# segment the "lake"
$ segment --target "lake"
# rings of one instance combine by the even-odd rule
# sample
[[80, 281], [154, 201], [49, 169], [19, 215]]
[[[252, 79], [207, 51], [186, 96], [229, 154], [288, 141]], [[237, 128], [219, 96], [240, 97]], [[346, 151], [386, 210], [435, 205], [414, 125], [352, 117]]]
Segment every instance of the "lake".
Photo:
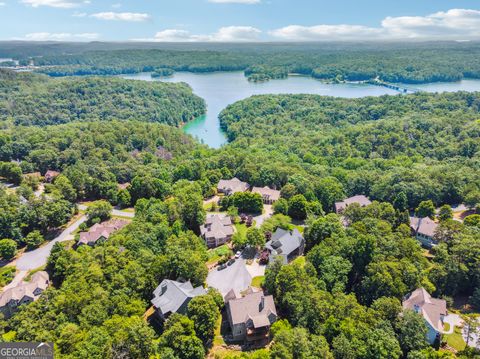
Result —
[[[196, 94], [204, 99], [207, 105], [207, 113], [183, 126], [185, 132], [193, 136], [210, 147], [217, 148], [227, 142], [225, 134], [221, 131], [218, 116], [228, 105], [253, 95], [266, 94], [313, 94], [349, 98], [356, 98], [368, 96], [378, 96], [388, 94], [395, 95], [400, 93], [394, 90], [374, 85], [349, 83], [339, 84], [327, 84], [313, 78], [305, 76], [290, 76], [286, 79], [276, 80], [260, 83], [249, 82], [242, 72], [222, 72], [201, 74], [186, 72], [177, 72], [172, 77], [152, 79], [149, 72], [129, 75], [122, 75], [122, 78], [149, 81], [178, 82], [188, 83]], [[465, 80], [454, 83], [434, 83], [413, 86], [423, 91], [432, 92], [459, 91], [480, 91], [480, 80]]]

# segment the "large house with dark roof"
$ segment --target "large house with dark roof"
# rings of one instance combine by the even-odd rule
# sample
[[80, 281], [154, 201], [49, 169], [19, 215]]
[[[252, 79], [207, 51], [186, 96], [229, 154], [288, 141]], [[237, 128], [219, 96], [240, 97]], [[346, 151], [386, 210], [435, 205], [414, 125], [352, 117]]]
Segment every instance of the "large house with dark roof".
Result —
[[231, 195], [238, 192], [246, 192], [249, 188], [249, 184], [245, 182], [243, 182], [237, 178], [236, 179], [235, 177], [230, 180], [220, 180], [217, 186], [217, 192], [222, 193], [226, 195]]
[[40, 271], [33, 274], [31, 280], [28, 282], [22, 282], [16, 286], [8, 289], [0, 294], [0, 311], [4, 316], [5, 318], [9, 318], [18, 310], [19, 306], [30, 303], [37, 300], [45, 289], [47, 288], [50, 282], [48, 273], [44, 271]]
[[280, 198], [280, 191], [272, 189], [267, 186], [263, 187], [253, 187], [252, 189], [252, 193], [257, 193], [261, 195], [264, 204], [270, 205], [272, 204]]
[[285, 265], [290, 262], [297, 257], [303, 254], [305, 247], [305, 240], [301, 233], [296, 228], [291, 231], [286, 230], [278, 228], [274, 234], [272, 235], [272, 239], [266, 243], [265, 248], [269, 251], [270, 255], [270, 261], [272, 261], [277, 257], [281, 257]]
[[444, 318], [448, 315], [446, 301], [441, 299], [433, 298], [431, 296], [424, 288], [418, 288], [404, 298], [402, 305], [404, 309], [412, 310], [421, 315], [424, 319], [429, 330], [427, 334], [427, 339], [429, 343], [433, 344], [437, 338], [439, 339], [444, 332]]
[[414, 217], [410, 217], [410, 227], [414, 236], [415, 236], [417, 240], [421, 242], [421, 244], [427, 248], [432, 248], [438, 244], [434, 238], [435, 234], [438, 224], [434, 221], [428, 217], [422, 218]]
[[354, 203], [355, 203], [363, 207], [370, 205], [372, 202], [366, 196], [362, 195], [358, 195], [351, 197], [341, 201], [335, 203], [335, 210], [337, 214], [339, 214], [343, 212], [348, 206]]
[[228, 319], [232, 332], [233, 341], [241, 341], [253, 344], [267, 344], [269, 337], [270, 327], [278, 318], [273, 298], [271, 295], [266, 296], [262, 291], [258, 292], [249, 291], [244, 297], [230, 297], [226, 305]]
[[172, 313], [186, 314], [188, 304], [194, 297], [208, 294], [203, 287], [193, 287], [190, 281], [184, 282], [184, 283], [176, 281], [165, 279], [161, 283], [153, 292], [154, 297], [151, 301], [158, 315], [162, 320], [166, 320]]
[[222, 215], [212, 215], [206, 218], [206, 222], [200, 229], [201, 235], [204, 240], [208, 248], [214, 248], [224, 244], [232, 238], [234, 231], [233, 225], [230, 217]]

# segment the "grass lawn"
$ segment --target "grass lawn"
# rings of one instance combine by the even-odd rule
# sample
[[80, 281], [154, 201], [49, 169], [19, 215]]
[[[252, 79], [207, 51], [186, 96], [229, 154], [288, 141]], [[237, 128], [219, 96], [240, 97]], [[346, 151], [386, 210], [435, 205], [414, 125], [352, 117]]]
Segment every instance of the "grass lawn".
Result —
[[448, 345], [459, 351], [465, 349], [466, 345], [466, 344], [461, 334], [461, 329], [457, 327], [456, 327], [454, 331], [454, 333], [446, 335], [445, 336]]
[[297, 229], [299, 232], [303, 234], [304, 232], [305, 227], [296, 225], [293, 225], [293, 228]]
[[2, 268], [0, 268], [0, 287], [4, 287], [5, 286], [11, 282], [15, 276], [16, 272], [16, 268], [12, 266], [6, 266]]
[[265, 276], [259, 276], [252, 278], [252, 282], [251, 285], [252, 287], [261, 288], [264, 281]]
[[207, 264], [211, 264], [216, 262], [221, 258], [224, 256], [233, 254], [232, 253], [232, 252], [228, 246], [227, 245], [223, 245], [213, 249], [209, 250], [208, 253], [208, 260]]
[[236, 223], [235, 226], [236, 232], [238, 232], [242, 237], [246, 237], [247, 229], [247, 228], [246, 224]]

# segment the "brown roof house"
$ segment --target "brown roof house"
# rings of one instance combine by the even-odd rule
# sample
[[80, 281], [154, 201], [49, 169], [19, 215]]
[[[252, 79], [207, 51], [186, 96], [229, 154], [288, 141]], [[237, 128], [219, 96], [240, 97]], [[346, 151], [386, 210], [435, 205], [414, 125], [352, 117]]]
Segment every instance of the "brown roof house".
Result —
[[80, 235], [79, 241], [77, 242], [77, 246], [86, 245], [94, 246], [98, 243], [107, 240], [111, 234], [121, 229], [127, 225], [128, 221], [117, 219], [113, 219], [108, 221], [96, 224], [91, 227], [88, 232], [81, 232]]
[[230, 298], [226, 306], [229, 324], [231, 328], [234, 341], [242, 341], [250, 344], [263, 345], [269, 341], [270, 327], [278, 318], [273, 298], [271, 295], [265, 296], [263, 291], [257, 292], [250, 291], [243, 297], [237, 297], [232, 290], [225, 298]]
[[231, 195], [237, 192], [243, 192], [248, 191], [249, 187], [248, 183], [240, 181], [238, 178], [234, 178], [230, 180], [220, 180], [217, 186], [217, 191], [226, 195]]
[[427, 334], [427, 339], [431, 344], [444, 333], [444, 317], [448, 314], [447, 310], [446, 301], [441, 299], [433, 298], [431, 296], [424, 288], [419, 288], [414, 291], [405, 297], [402, 304], [404, 309], [409, 309], [414, 311], [423, 316], [429, 330]]
[[267, 186], [263, 187], [253, 187], [252, 192], [260, 194], [265, 205], [266, 204], [272, 204], [280, 198], [280, 191], [272, 189]]
[[226, 243], [232, 238], [234, 231], [233, 225], [230, 217], [221, 215], [213, 215], [206, 218], [206, 223], [202, 226], [200, 228], [201, 235], [204, 239], [208, 248], [212, 248], [217, 247]]
[[165, 279], [161, 283], [153, 292], [154, 297], [151, 301], [155, 309], [157, 314], [162, 320], [166, 320], [168, 316], [174, 313], [185, 314], [187, 310], [188, 303], [195, 297], [207, 294], [204, 288], [200, 286], [195, 288], [192, 285], [190, 281], [184, 282], [184, 283], [176, 281]]
[[19, 306], [30, 303], [37, 300], [41, 294], [49, 285], [49, 276], [47, 272], [43, 271], [40, 271], [33, 274], [30, 282], [25, 282], [19, 283], [16, 287], [10, 288], [0, 294], [0, 311], [6, 319], [10, 317], [17, 311]]
[[438, 224], [434, 221], [428, 217], [422, 218], [414, 217], [410, 217], [410, 225], [411, 229], [417, 240], [421, 242], [421, 244], [427, 248], [431, 248], [437, 245], [437, 243], [434, 237]]
[[335, 202], [335, 210], [337, 214], [339, 214], [343, 212], [348, 206], [354, 203], [356, 203], [363, 207], [370, 205], [372, 203], [369, 199], [369, 198], [363, 195], [357, 195], [352, 197], [351, 197], [339, 202]]
[[290, 262], [299, 256], [303, 254], [305, 247], [305, 239], [297, 229], [290, 231], [278, 228], [274, 234], [272, 235], [272, 239], [265, 244], [265, 248], [269, 251], [270, 255], [270, 261], [272, 261], [277, 257], [281, 257], [285, 265]]
[[50, 170], [49, 170], [45, 173], [44, 178], [45, 182], [50, 183], [52, 183], [56, 177], [58, 177], [60, 174], [61, 173], [56, 171]]

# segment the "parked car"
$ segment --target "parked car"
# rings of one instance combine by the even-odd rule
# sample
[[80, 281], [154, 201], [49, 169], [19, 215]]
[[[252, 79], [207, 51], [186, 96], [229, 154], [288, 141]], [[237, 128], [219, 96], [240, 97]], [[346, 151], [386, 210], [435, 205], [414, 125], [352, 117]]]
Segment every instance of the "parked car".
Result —
[[231, 259], [227, 262], [228, 267], [229, 266], [231, 266], [234, 262], [235, 264], [236, 259], [234, 258], [233, 258]]
[[237, 251], [235, 255], [236, 260], [237, 259], [240, 258], [240, 257], [242, 253], [241, 251]]
[[227, 264], [222, 264], [218, 266], [217, 265], [217, 270], [219, 271], [224, 269], [227, 268]]

